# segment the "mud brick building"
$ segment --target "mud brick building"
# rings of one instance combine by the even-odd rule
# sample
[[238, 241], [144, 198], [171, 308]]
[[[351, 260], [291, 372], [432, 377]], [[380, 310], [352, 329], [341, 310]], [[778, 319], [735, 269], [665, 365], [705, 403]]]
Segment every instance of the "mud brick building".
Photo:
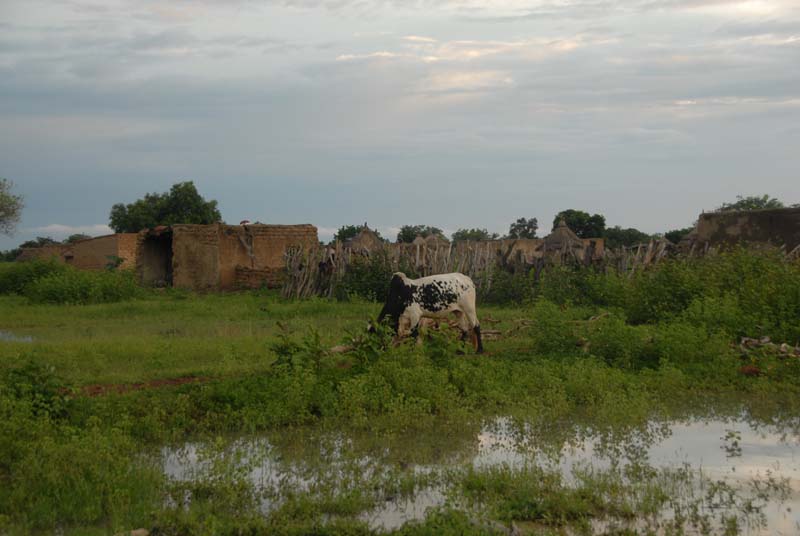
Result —
[[86, 239], [68, 244], [58, 244], [35, 248], [24, 248], [17, 260], [21, 261], [33, 259], [47, 259], [54, 258], [80, 269], [93, 270], [104, 270], [111, 264], [116, 265], [116, 258], [121, 260], [120, 268], [124, 269], [133, 268], [136, 264], [136, 256], [138, 237], [137, 233], [121, 233]]
[[291, 248], [310, 248], [318, 245], [317, 227], [309, 224], [295, 225], [228, 225], [224, 224], [198, 225], [182, 224], [142, 231], [138, 236], [136, 262], [137, 275], [141, 283], [146, 285], [167, 286], [196, 290], [231, 290], [244, 288], [275, 287], [281, 285], [285, 276], [285, 255]]
[[800, 207], [791, 208], [739, 211], [731, 211], [707, 213], [701, 214], [691, 238], [697, 247], [704, 247], [708, 245], [714, 247], [738, 244], [768, 244], [780, 247], [784, 247], [789, 251], [800, 246]]

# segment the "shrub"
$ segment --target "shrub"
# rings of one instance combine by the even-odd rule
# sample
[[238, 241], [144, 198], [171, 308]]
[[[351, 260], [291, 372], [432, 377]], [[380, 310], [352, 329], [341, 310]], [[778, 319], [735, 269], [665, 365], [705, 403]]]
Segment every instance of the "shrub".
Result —
[[[368, 257], [355, 256], [337, 287], [335, 292], [336, 298], [345, 299], [355, 296], [374, 301], [382, 301], [388, 294], [389, 286], [392, 275], [395, 271], [392, 266], [389, 256], [385, 252], [379, 251]], [[412, 273], [407, 272], [408, 277], [413, 277]]]
[[527, 272], [523, 270], [512, 273], [496, 267], [492, 272], [490, 277], [487, 281], [475, 282], [479, 285], [478, 292], [479, 300], [486, 303], [503, 304], [520, 304], [532, 298], [534, 286], [533, 272]]
[[48, 260], [38, 260], [0, 264], [0, 294], [22, 294], [26, 286], [35, 281], [43, 277], [54, 274], [59, 274], [65, 272], [68, 268], [66, 265], [54, 259]]
[[589, 353], [603, 360], [610, 365], [626, 368], [637, 368], [644, 366], [657, 364], [647, 352], [647, 332], [640, 327], [627, 325], [624, 320], [614, 315], [609, 315], [587, 324], [586, 335], [589, 346]]
[[8, 369], [5, 374], [3, 385], [4, 389], [14, 399], [27, 402], [35, 414], [46, 414], [52, 416], [60, 416], [64, 409], [67, 384], [55, 373], [55, 369], [52, 365], [48, 365], [38, 361], [29, 360], [22, 365]]
[[718, 379], [735, 373], [738, 367], [738, 360], [729, 343], [729, 336], [723, 332], [715, 329], [709, 330], [706, 326], [679, 321], [659, 324], [653, 331], [653, 353], [662, 365], [671, 364], [676, 365], [681, 371], [697, 373], [702, 376], [712, 376]]
[[579, 352], [578, 341], [573, 324], [568, 317], [556, 304], [546, 300], [538, 300], [535, 305], [532, 312], [532, 316], [534, 323], [531, 333], [533, 348], [536, 353], [547, 355], [560, 355], [575, 354]]
[[66, 304], [74, 304], [111, 303], [134, 298], [142, 294], [142, 290], [136, 283], [132, 273], [111, 271], [97, 272], [81, 271], [70, 268], [66, 270], [49, 274], [30, 283], [25, 288], [24, 293], [33, 303]]
[[653, 323], [671, 318], [683, 311], [695, 298], [701, 295], [705, 290], [701, 280], [702, 262], [698, 263], [690, 260], [668, 260], [652, 270], [640, 272], [633, 278], [627, 298], [626, 309], [628, 320], [634, 323]]

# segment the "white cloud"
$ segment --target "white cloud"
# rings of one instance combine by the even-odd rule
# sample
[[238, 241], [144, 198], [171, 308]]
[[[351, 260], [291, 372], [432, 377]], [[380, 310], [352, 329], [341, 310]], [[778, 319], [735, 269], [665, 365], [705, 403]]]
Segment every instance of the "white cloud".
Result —
[[512, 86], [514, 82], [512, 77], [506, 72], [500, 71], [452, 71], [435, 73], [422, 82], [420, 89], [424, 92], [475, 92], [486, 91], [491, 89], [506, 88]]
[[413, 42], [422, 43], [434, 43], [438, 41], [433, 38], [421, 36], [412, 35], [408, 35], [403, 38], [404, 40]]
[[332, 227], [326, 227], [318, 226], [317, 228], [318, 232], [318, 236], [319, 240], [323, 242], [327, 242], [331, 241], [338, 230], [338, 228]]
[[73, 226], [53, 223], [45, 226], [29, 228], [24, 230], [28, 232], [46, 235], [56, 238], [62, 238], [67, 237], [73, 234], [86, 234], [92, 236], [99, 236], [111, 234], [114, 232], [109, 226], [104, 224], [82, 225]]

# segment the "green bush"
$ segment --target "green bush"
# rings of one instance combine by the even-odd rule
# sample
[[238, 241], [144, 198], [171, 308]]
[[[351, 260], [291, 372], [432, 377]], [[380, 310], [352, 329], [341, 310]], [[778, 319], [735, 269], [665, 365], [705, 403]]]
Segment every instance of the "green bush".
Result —
[[654, 366], [658, 364], [648, 349], [648, 331], [642, 327], [627, 325], [624, 320], [614, 315], [609, 315], [587, 324], [586, 331], [589, 353], [603, 360], [610, 365], [625, 368], [638, 368], [649, 365]]
[[[392, 275], [395, 271], [392, 267], [390, 260], [387, 254], [383, 252], [376, 252], [368, 257], [355, 256], [334, 294], [341, 299], [347, 299], [355, 296], [374, 301], [383, 301], [388, 294], [389, 286]], [[412, 278], [413, 274], [407, 273]]]
[[140, 296], [143, 291], [136, 283], [134, 276], [131, 272], [104, 271], [100, 272], [81, 271], [70, 268], [65, 270], [49, 274], [34, 280], [25, 287], [24, 294], [34, 303], [63, 304], [81, 305], [85, 304], [118, 302]]
[[534, 283], [533, 272], [525, 272], [523, 269], [513, 273], [496, 267], [492, 272], [489, 280], [480, 282], [478, 290], [478, 299], [482, 302], [496, 304], [521, 304], [531, 299], [533, 295]]
[[50, 260], [40, 260], [39, 259], [24, 262], [4, 263], [0, 264], [0, 294], [22, 294], [25, 288], [31, 283], [43, 277], [54, 274], [59, 274], [67, 271], [68, 267], [64, 264], [54, 259]]
[[565, 355], [580, 353], [578, 346], [579, 341], [575, 331], [575, 327], [568, 316], [554, 303], [543, 299], [536, 302], [532, 312], [533, 326], [531, 330], [533, 349], [536, 353], [543, 355]]

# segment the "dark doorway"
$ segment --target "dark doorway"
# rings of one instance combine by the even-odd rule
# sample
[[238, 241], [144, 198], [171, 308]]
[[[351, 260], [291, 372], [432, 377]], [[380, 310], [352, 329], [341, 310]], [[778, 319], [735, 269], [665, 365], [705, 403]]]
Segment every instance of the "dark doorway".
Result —
[[172, 260], [173, 256], [172, 243], [172, 232], [164, 232], [158, 235], [148, 235], [142, 244], [139, 257], [141, 284], [146, 285], [160, 287], [171, 286], [173, 282], [173, 273]]

